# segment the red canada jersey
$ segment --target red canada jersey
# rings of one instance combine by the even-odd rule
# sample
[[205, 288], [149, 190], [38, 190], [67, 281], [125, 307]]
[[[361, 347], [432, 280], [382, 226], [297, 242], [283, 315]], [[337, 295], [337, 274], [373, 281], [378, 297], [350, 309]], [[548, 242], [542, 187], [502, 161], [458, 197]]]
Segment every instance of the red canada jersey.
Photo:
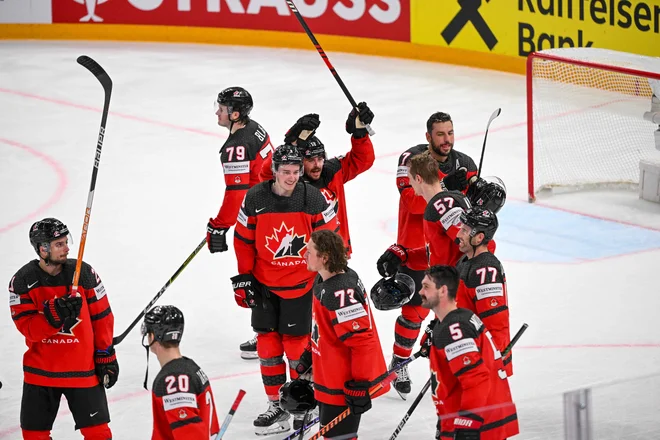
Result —
[[154, 423], [153, 427], [152, 440], [206, 440], [220, 432], [213, 393], [211, 389], [209, 379], [201, 368], [193, 360], [183, 357], [170, 361], [164, 365], [154, 381], [152, 389], [152, 406]]
[[[427, 204], [423, 197], [416, 195], [409, 181], [407, 164], [411, 157], [428, 150], [428, 144], [420, 144], [405, 151], [399, 158], [396, 179], [396, 184], [400, 194], [398, 224], [397, 243], [407, 248], [419, 248], [425, 246], [423, 231], [423, 217]], [[439, 163], [439, 178], [443, 179], [446, 175], [461, 167], [467, 168], [467, 179], [477, 175], [477, 168], [473, 160], [467, 155], [452, 149], [447, 160]]]
[[212, 220], [213, 226], [219, 228], [229, 228], [235, 224], [239, 209], [248, 189], [260, 182], [259, 175], [263, 163], [270, 155], [273, 149], [269, 136], [263, 127], [253, 120], [249, 120], [246, 126], [230, 134], [220, 151], [220, 156], [224, 174], [226, 187], [223, 201], [216, 218]]
[[82, 262], [78, 292], [82, 298], [82, 307], [78, 318], [65, 320], [63, 326], [57, 329], [52, 327], [43, 314], [44, 302], [57, 297], [62, 297], [70, 293], [76, 264], [76, 259], [68, 259], [58, 275], [51, 276], [40, 268], [38, 260], [33, 260], [21, 268], [12, 278], [9, 284], [9, 304], [13, 321], [17, 328], [24, 336], [28, 348], [23, 358], [24, 381], [32, 385], [55, 387], [85, 388], [95, 386], [99, 383], [95, 371], [94, 354], [95, 350], [105, 350], [112, 345], [114, 319], [104, 286], [99, 276], [89, 264]]
[[[352, 149], [344, 156], [339, 156], [325, 161], [322, 169], [320, 178], [316, 181], [310, 180], [307, 176], [303, 176], [303, 180], [320, 190], [327, 202], [333, 206], [336, 213], [339, 225], [339, 234], [343, 239], [348, 249], [349, 257], [352, 252], [346, 208], [346, 202], [344, 184], [371, 168], [375, 159], [373, 145], [369, 136], [357, 139], [351, 136]], [[261, 180], [270, 180], [273, 176], [271, 166], [273, 157], [269, 157], [262, 165]]]
[[423, 219], [424, 240], [427, 246], [408, 250], [408, 266], [414, 270], [422, 270], [435, 265], [448, 265], [455, 266], [462, 255], [455, 241], [461, 225], [460, 215], [471, 207], [469, 201], [460, 191], [442, 191], [431, 198], [428, 203], [424, 212]]
[[[368, 302], [366, 291], [356, 272], [349, 269], [344, 273], [338, 274], [324, 281], [318, 276], [315, 283], [312, 311], [312, 332], [311, 339], [313, 358], [313, 371], [315, 396], [318, 401], [332, 405], [345, 406], [344, 383], [349, 380], [368, 381], [375, 385], [388, 375], [378, 334]], [[373, 397], [386, 393], [390, 388], [389, 383], [376, 393]]]
[[318, 229], [327, 229], [337, 232], [338, 228], [334, 207], [328, 204], [319, 190], [305, 183], [299, 182], [290, 197], [276, 195], [272, 190], [273, 181], [267, 181], [259, 184], [249, 190], [239, 213], [234, 236], [234, 245], [240, 274], [252, 273], [257, 280], [269, 290], [283, 298], [297, 298], [311, 290], [315, 275], [307, 269], [305, 258], [306, 247], [311, 237], [312, 232]]
[[[457, 267], [460, 275], [460, 282], [456, 300], [458, 307], [468, 309], [477, 315], [483, 322], [492, 335], [496, 347], [502, 352], [510, 343], [510, 328], [506, 278], [502, 264], [496, 256], [489, 252], [484, 252], [470, 259], [464, 258]], [[511, 355], [504, 362], [508, 376], [512, 375]]]
[[492, 337], [479, 318], [468, 310], [459, 308], [448, 313], [442, 321], [437, 323], [433, 330], [433, 345], [429, 356], [432, 376], [432, 396], [440, 422], [440, 438], [454, 438], [454, 419], [460, 415], [463, 428], [480, 429], [481, 440], [500, 440], [511, 437], [519, 433], [516, 408], [512, 400], [506, 373], [504, 373], [501, 354], [492, 341]]

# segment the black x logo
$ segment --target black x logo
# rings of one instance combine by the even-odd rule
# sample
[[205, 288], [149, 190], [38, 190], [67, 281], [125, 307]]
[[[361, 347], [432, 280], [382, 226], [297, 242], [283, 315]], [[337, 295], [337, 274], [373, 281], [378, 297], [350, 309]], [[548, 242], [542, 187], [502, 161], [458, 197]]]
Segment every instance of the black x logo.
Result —
[[458, 0], [461, 9], [441, 33], [442, 36], [448, 45], [452, 42], [469, 21], [471, 22], [490, 51], [494, 48], [498, 41], [493, 33], [478, 10], [482, 4], [482, 0]]

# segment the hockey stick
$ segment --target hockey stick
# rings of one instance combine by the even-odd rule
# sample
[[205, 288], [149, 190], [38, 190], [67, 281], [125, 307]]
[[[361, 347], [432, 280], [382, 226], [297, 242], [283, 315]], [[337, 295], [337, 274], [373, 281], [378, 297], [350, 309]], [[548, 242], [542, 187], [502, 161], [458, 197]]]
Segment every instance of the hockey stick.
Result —
[[[293, 0], [286, 0], [287, 5], [296, 17], [315, 47], [321, 57], [349, 101], [353, 108], [357, 109], [357, 104], [350, 93], [330, 61], [323, 49], [293, 2]], [[375, 132], [368, 123], [365, 127], [370, 136], [375, 135]]]
[[216, 435], [215, 440], [222, 440], [222, 437], [226, 431], [232, 419], [234, 414], [241, 402], [246, 392], [240, 388], [238, 394], [227, 415], [222, 425], [218, 434]]
[[145, 308], [129, 326], [123, 333], [113, 339], [113, 345], [119, 345], [127, 335], [150, 309], [179, 275], [187, 266], [190, 262], [199, 252], [206, 243], [206, 238], [205, 238], [188, 257], [161, 289]]
[[[411, 406], [408, 410], [391, 436], [389, 440], [395, 440], [398, 436], [427, 391], [431, 385], [431, 378], [429, 378]], [[515, 344], [519, 339], [527, 328], [529, 326], [525, 323], [520, 329], [502, 353], [503, 358], [508, 355]]]
[[488, 132], [490, 125], [495, 118], [499, 117], [499, 116], [501, 112], [501, 108], [498, 108], [493, 112], [488, 121], [483, 143], [481, 155], [478, 170], [477, 179], [479, 178], [481, 174], [481, 170], [485, 152], [485, 148], [488, 134]]
[[77, 58], [77, 62], [91, 72], [101, 84], [105, 93], [104, 104], [98, 138], [96, 148], [96, 152], [90, 186], [87, 202], [81, 236], [71, 292], [73, 296], [77, 295], [78, 286], [81, 270], [86, 239], [89, 223], [97, 178], [106, 126], [112, 89], [112, 81], [109, 76], [99, 64], [88, 56], [83, 55]]
[[[371, 396], [377, 392], [396, 378], [396, 372], [403, 367], [421, 356], [421, 352], [419, 351], [409, 358], [402, 361], [386, 373], [386, 377], [381, 381], [372, 387], [369, 392]], [[313, 436], [307, 440], [317, 440], [322, 435], [326, 433], [344, 419], [350, 414], [350, 409], [348, 408], [334, 419], [324, 426]], [[294, 432], [282, 440], [294, 440], [299, 435], [301, 430], [307, 430], [319, 422], [320, 418], [316, 417], [307, 425], [305, 425]]]
[[389, 440], [395, 440], [398, 436], [416, 408], [431, 385], [431, 378], [429, 378], [416, 398], [398, 425], [394, 432], [391, 436]]

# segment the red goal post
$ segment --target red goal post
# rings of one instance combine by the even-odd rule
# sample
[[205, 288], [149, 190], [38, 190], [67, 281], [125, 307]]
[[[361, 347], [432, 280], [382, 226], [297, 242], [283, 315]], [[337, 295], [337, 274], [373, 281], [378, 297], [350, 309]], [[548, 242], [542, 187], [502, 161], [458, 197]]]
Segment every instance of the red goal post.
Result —
[[527, 89], [528, 185], [529, 202], [534, 202], [539, 191], [571, 190], [602, 187], [636, 187], [639, 182], [639, 159], [659, 154], [655, 148], [654, 132], [658, 127], [644, 118], [644, 113], [651, 110], [652, 82], [657, 81], [660, 88], [660, 59], [604, 49], [586, 48], [560, 48], [531, 53], [527, 59], [526, 85]]

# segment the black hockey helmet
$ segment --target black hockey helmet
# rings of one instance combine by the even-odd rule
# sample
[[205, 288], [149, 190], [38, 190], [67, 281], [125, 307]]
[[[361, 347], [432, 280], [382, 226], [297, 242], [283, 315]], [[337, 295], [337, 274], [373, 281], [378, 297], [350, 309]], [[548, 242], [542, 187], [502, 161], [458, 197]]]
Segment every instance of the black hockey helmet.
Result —
[[184, 327], [184, 318], [183, 314], [177, 307], [170, 305], [156, 306], [146, 313], [141, 329], [143, 338], [150, 333], [154, 334], [154, 341], [163, 342], [180, 342], [182, 338]]
[[54, 240], [69, 235], [69, 228], [59, 220], [52, 218], [46, 218], [36, 222], [30, 227], [29, 236], [30, 242], [39, 256], [39, 247], [43, 245], [48, 246]]
[[399, 272], [393, 277], [388, 277], [382, 278], [371, 288], [371, 299], [376, 309], [381, 310], [391, 310], [399, 308], [408, 303], [413, 296], [416, 290], [415, 282], [409, 275]]
[[297, 146], [302, 156], [306, 159], [310, 159], [314, 157], [322, 157], [325, 159], [327, 158], [325, 148], [323, 143], [315, 136], [311, 136], [306, 140], [298, 139]]
[[282, 144], [276, 148], [273, 154], [272, 159], [272, 168], [273, 172], [276, 172], [280, 165], [298, 165], [302, 168], [302, 162], [303, 158], [300, 152], [297, 147], [290, 144]]
[[253, 107], [253, 101], [252, 97], [248, 91], [242, 87], [234, 86], [225, 89], [218, 94], [217, 102], [218, 104], [227, 106], [230, 114], [233, 112], [239, 112], [239, 119], [247, 118]]
[[303, 414], [308, 411], [312, 410], [317, 406], [317, 402], [314, 396], [314, 390], [309, 381], [301, 379], [296, 379], [284, 384], [279, 390], [279, 399], [281, 408], [293, 414]]
[[477, 208], [489, 210], [496, 214], [504, 206], [506, 199], [506, 188], [503, 181], [499, 178], [494, 176], [490, 176], [479, 179], [470, 185], [466, 194], [472, 205]]
[[495, 213], [487, 209], [482, 209], [475, 207], [462, 213], [460, 219], [463, 224], [471, 228], [470, 236], [473, 237], [478, 233], [484, 233], [484, 238], [481, 244], [486, 244], [493, 239], [498, 227], [498, 220]]

